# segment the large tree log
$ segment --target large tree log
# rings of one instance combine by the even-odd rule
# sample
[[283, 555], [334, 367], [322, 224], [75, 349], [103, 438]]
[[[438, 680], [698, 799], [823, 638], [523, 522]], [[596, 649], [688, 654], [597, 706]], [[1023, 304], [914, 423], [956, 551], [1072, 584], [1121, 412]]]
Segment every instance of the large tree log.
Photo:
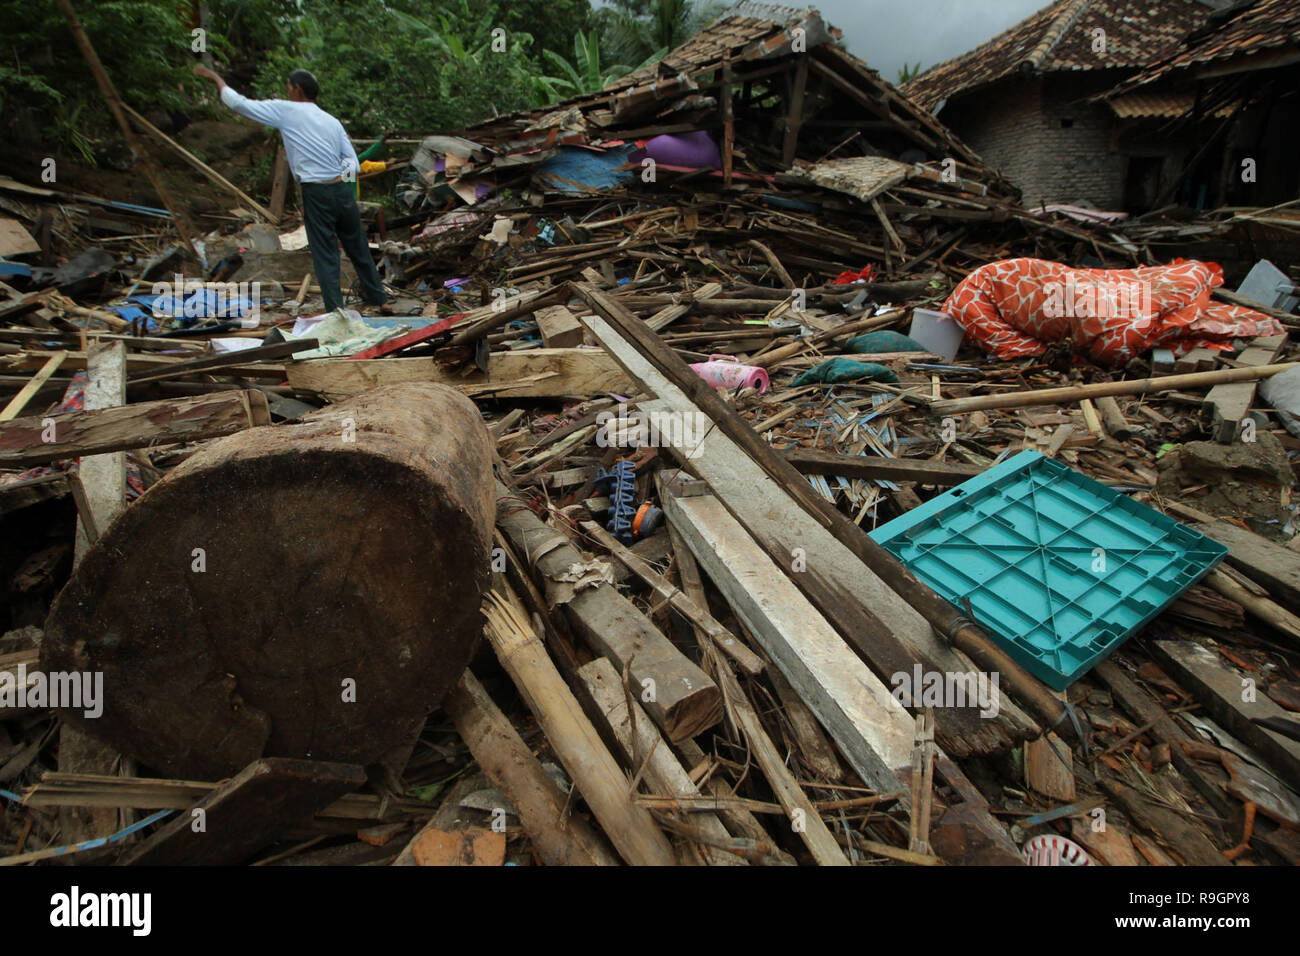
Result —
[[212, 779], [231, 775], [262, 755], [368, 764], [410, 737], [467, 666], [481, 630], [480, 601], [489, 581], [493, 498], [490, 439], [473, 404], [454, 390], [430, 383], [382, 387], [289, 424], [255, 429], [215, 442], [179, 466], [123, 514], [88, 554], [52, 607], [41, 649], [45, 671], [103, 671], [103, 714], [95, 720], [69, 709], [65, 716], [155, 769], [172, 775]]

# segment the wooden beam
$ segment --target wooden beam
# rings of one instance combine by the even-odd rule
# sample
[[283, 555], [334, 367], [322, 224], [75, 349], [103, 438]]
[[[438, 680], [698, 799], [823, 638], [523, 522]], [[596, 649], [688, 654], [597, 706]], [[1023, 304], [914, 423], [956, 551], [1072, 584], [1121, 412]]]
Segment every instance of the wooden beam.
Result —
[[803, 474], [811, 474], [897, 481], [909, 481], [946, 487], [959, 484], [982, 473], [985, 469], [972, 465], [914, 459], [884, 458], [867, 455], [849, 455], [796, 447], [782, 451], [783, 456]]
[[220, 392], [201, 396], [145, 402], [113, 408], [66, 413], [44, 417], [27, 417], [0, 424], [0, 466], [21, 468], [72, 457], [110, 453], [157, 444], [179, 443], [228, 435], [254, 426], [271, 424], [267, 395], [257, 390]]
[[219, 173], [190, 152], [123, 101], [122, 109], [156, 139], [171, 147], [188, 163], [197, 169], [213, 182], [219, 185], [248, 205], [253, 212], [272, 223], [278, 222], [278, 218]]
[[1300, 554], [1230, 522], [1215, 520], [1193, 525], [1194, 529], [1228, 547], [1227, 561], [1249, 578], [1267, 589], [1271, 598], [1296, 613], [1300, 614]]
[[638, 687], [654, 687], [653, 699], [645, 702], [645, 709], [672, 743], [700, 734], [722, 720], [722, 699], [717, 685], [662, 634], [647, 617], [611, 586], [595, 585], [570, 596], [557, 594], [557, 582], [573, 565], [585, 563], [582, 554], [563, 536], [520, 505], [516, 496], [497, 483], [497, 526], [510, 541], [515, 551], [538, 572], [549, 595], [570, 598], [563, 603], [564, 614], [575, 630], [597, 653], [610, 658], [620, 669], [628, 665]]
[[[778, 484], [754, 455], [779, 458], [742, 420], [741, 426], [707, 428], [703, 438], [693, 449], [666, 448], [689, 472], [707, 480], [726, 506], [782, 568], [802, 568], [790, 576], [882, 680], [910, 671], [919, 660], [927, 671], [968, 672], [972, 665], [937, 638], [928, 620], [890, 588], [815, 516], [796, 506], [793, 496], [809, 483], [783, 461], [795, 478]], [[658, 408], [690, 421], [704, 415], [721, 425], [731, 412], [718, 408], [719, 398], [692, 372], [674, 375], [672, 382], [601, 315], [583, 317], [595, 336], [645, 389], [659, 397], [659, 404], [640, 402], [642, 411]], [[1010, 701], [1003, 687], [1000, 693], [997, 719], [985, 720], [967, 709], [942, 708], [936, 713], [936, 736], [945, 750], [958, 756], [1002, 751], [1037, 733], [1038, 729]], [[694, 389], [690, 398], [682, 388]]]
[[[708, 610], [707, 605], [699, 603], [672, 585], [631, 549], [623, 545], [596, 522], [582, 522], [583, 531], [608, 550], [611, 554], [650, 586], [663, 598], [730, 657], [750, 676], [756, 676], [764, 671], [765, 663], [731, 632], [717, 621]], [[661, 540], [667, 536], [659, 536]]]
[[1286, 719], [1286, 712], [1267, 696], [1254, 677], [1251, 684], [1221, 664], [1209, 650], [1194, 642], [1154, 641], [1151, 646], [1158, 661], [1183, 686], [1230, 732], [1269, 762], [1271, 771], [1294, 788], [1300, 788], [1300, 742], [1254, 723], [1254, 718], [1280, 717]]
[[192, 239], [196, 232], [186, 212], [174, 199], [149, 151], [136, 140], [123, 109], [124, 105], [85, 32], [69, 0], [56, 0], [57, 5], [67, 21], [75, 42], [90, 70], [110, 111], [114, 117], [129, 146], [163, 204], [171, 214], [172, 221], [191, 255], [197, 260], [198, 256]]
[[16, 418], [31, 399], [60, 366], [67, 357], [67, 351], [60, 351], [52, 354], [41, 368], [6, 405], [0, 413], [0, 421], [7, 421]]
[[609, 392], [626, 393], [631, 382], [614, 361], [601, 351], [592, 349], [533, 349], [514, 352], [492, 352], [487, 375], [471, 368], [468, 374], [449, 370], [434, 357], [382, 358], [359, 361], [348, 359], [314, 359], [290, 364], [285, 369], [290, 385], [297, 390], [319, 394], [331, 401], [337, 401], [376, 386], [411, 381], [431, 381], [456, 387], [469, 394], [482, 392], [505, 398], [532, 397], [591, 396]]
[[706, 571], [742, 621], [826, 729], [864, 783], [884, 793], [898, 788], [910, 766], [913, 724], [911, 718], [891, 692], [849, 648], [829, 624], [713, 496], [668, 497], [661, 503], [701, 567]]
[[315, 813], [345, 794], [366, 784], [365, 769], [356, 765], [281, 758], [268, 758], [255, 761], [234, 777], [218, 786], [189, 812], [179, 813], [121, 859], [123, 865], [230, 865], [243, 862], [274, 841], [287, 827], [309, 821]]
[[784, 167], [790, 168], [793, 164], [796, 155], [799, 133], [802, 125], [808, 72], [808, 56], [799, 56], [795, 70], [790, 99], [790, 107], [785, 120], [781, 162]]
[[[108, 775], [63, 773], [52, 770], [23, 792], [24, 805], [35, 808], [79, 806], [154, 810], [159, 809], [187, 810], [203, 800], [219, 787], [216, 782], [155, 778], [137, 778]], [[348, 792], [317, 812], [318, 820], [334, 822], [341, 821], [374, 822], [386, 819], [412, 819], [428, 815], [428, 804], [417, 799]]]
[[272, 222], [278, 223], [283, 215], [285, 201], [290, 175], [286, 152], [282, 144], [278, 146], [274, 167], [268, 211], [272, 218]]
[[521, 823], [543, 865], [615, 865], [619, 862], [596, 832], [581, 818], [571, 813], [571, 801], [544, 769], [538, 759], [468, 668], [443, 703], [443, 708], [452, 719], [460, 736], [488, 777], [518, 811]]
[[676, 861], [669, 842], [646, 809], [635, 804], [629, 791], [628, 781], [564, 681], [532, 627], [519, 601], [507, 587], [491, 593], [484, 609], [487, 618], [486, 635], [499, 660], [538, 721], [549, 744], [613, 844], [625, 861], [633, 865], [672, 866]]

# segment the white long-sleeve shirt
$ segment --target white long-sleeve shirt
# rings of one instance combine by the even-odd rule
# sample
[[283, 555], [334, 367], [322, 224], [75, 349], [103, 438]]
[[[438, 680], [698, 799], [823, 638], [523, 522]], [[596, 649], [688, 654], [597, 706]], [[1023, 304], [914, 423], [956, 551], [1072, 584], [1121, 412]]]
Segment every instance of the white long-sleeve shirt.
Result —
[[326, 182], [340, 178], [354, 177], [359, 168], [357, 155], [340, 121], [311, 101], [298, 102], [286, 100], [254, 100], [240, 94], [227, 85], [221, 92], [221, 101], [236, 113], [280, 131], [291, 171], [297, 180], [303, 183]]

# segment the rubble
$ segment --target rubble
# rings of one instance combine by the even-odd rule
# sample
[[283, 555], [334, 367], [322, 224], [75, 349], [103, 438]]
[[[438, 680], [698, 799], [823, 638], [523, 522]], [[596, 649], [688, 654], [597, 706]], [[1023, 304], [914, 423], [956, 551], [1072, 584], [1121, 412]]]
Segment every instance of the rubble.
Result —
[[[755, 865], [1215, 865], [1300, 863], [1297, 822], [1300, 632], [1291, 459], [1300, 445], [1258, 400], [1255, 383], [1293, 365], [1297, 350], [1284, 333], [1232, 344], [1158, 376], [1142, 356], [1122, 368], [1099, 366], [1071, 346], [998, 361], [967, 338], [951, 358], [908, 339], [912, 316], [939, 308], [962, 279], [988, 263], [1022, 256], [1116, 270], [1163, 264], [1153, 225], [1024, 209], [1012, 186], [939, 123], [839, 46], [817, 12], [743, 3], [658, 63], [564, 104], [424, 137], [403, 175], [404, 212], [376, 230], [387, 283], [418, 306], [418, 316], [333, 315], [306, 332], [318, 307], [304, 250], [255, 250], [252, 238], [194, 235], [255, 306], [243, 314], [121, 316], [113, 310], [177, 269], [187, 284], [210, 279], [192, 260], [146, 275], [174, 239], [137, 240], [132, 257], [111, 253], [100, 291], [50, 293], [18, 280], [0, 307], [0, 564], [8, 590], [0, 636], [0, 863], [24, 863], [70, 851], [90, 862]], [[1022, 451], [1036, 452], [1123, 497], [1109, 515], [1162, 513], [1206, 535], [1218, 557], [1112, 644], [1060, 692], [1027, 672], [969, 593], [951, 604], [869, 533], [968, 485]], [[36, 675], [101, 671], [103, 720], [27, 699]], [[1077, 578], [1107, 575], [1011, 507], [996, 517]], [[219, 849], [180, 825], [194, 805], [240, 824]], [[717, 150], [694, 168], [654, 159], [703, 140]], [[827, 361], [878, 367], [869, 375], [818, 375]], [[1272, 334], [1298, 319], [1262, 303]], [[144, 494], [127, 505], [128, 461]], [[1086, 825], [1097, 806], [1108, 814], [1104, 835]], [[1046, 617], [1079, 613], [1064, 598]]]

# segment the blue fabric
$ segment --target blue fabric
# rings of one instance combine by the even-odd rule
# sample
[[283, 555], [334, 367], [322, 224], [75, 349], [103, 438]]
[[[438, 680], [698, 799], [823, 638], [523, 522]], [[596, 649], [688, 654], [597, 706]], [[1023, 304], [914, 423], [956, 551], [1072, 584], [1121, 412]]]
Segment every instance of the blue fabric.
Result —
[[617, 147], [602, 151], [573, 147], [560, 147], [557, 153], [540, 164], [537, 172], [543, 183], [563, 193], [579, 194], [613, 188], [633, 180], [637, 174], [630, 170], [619, 170], [620, 166], [625, 165], [633, 147]]
[[360, 167], [355, 151], [340, 121], [311, 102], [296, 102], [285, 100], [253, 100], [226, 86], [221, 93], [222, 103], [241, 115], [280, 131], [290, 167], [296, 179], [301, 183], [326, 182], [345, 176], [354, 179]]

